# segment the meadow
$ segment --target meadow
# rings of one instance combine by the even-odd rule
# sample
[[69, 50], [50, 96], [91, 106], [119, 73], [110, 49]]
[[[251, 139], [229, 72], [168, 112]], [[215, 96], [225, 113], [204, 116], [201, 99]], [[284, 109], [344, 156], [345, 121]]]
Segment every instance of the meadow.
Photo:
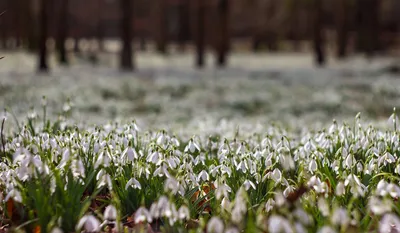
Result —
[[139, 70], [134, 74], [116, 72], [112, 62], [101, 57], [100, 61], [111, 65], [94, 67], [77, 58], [72, 68], [57, 67], [50, 75], [32, 73], [34, 67], [33, 58], [25, 54], [8, 54], [0, 69], [0, 106], [4, 106], [2, 117], [0, 179], [1, 195], [1, 230], [15, 232], [231, 232], [400, 232], [400, 206], [398, 202], [400, 173], [399, 121], [395, 108], [400, 99], [398, 74], [389, 72], [387, 68], [391, 61], [383, 59], [368, 61], [356, 58], [321, 69], [314, 68], [303, 55], [259, 56], [233, 55], [231, 67], [222, 70], [206, 69], [198, 71], [191, 68], [191, 60], [185, 55], [165, 59], [148, 54], [138, 55]]

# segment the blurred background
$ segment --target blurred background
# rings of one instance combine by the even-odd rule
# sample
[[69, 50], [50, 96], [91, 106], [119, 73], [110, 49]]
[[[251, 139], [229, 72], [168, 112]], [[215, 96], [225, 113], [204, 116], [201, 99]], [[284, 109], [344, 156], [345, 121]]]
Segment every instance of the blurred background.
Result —
[[0, 104], [17, 108], [26, 108], [45, 95], [55, 103], [72, 97], [78, 110], [106, 119], [144, 115], [147, 120], [154, 116], [153, 123], [163, 121], [158, 116], [163, 114], [178, 119], [188, 120], [197, 117], [215, 116], [221, 118], [265, 117], [276, 119], [293, 116], [314, 115], [309, 119], [327, 119], [355, 114], [360, 110], [373, 119], [389, 115], [400, 99], [397, 80], [400, 70], [399, 54], [400, 42], [400, 0], [0, 0], [0, 55], [4, 58], [0, 64]]

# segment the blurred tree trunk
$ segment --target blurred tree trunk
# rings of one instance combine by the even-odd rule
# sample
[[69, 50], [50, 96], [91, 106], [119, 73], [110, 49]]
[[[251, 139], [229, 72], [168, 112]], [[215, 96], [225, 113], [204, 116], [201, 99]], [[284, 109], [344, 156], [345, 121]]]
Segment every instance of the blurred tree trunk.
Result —
[[97, 13], [98, 17], [97, 28], [97, 38], [99, 51], [104, 51], [104, 33], [103, 24], [103, 20], [102, 15], [103, 17], [103, 12], [102, 1], [104, 0], [97, 0], [98, 4], [97, 5]]
[[48, 68], [47, 57], [47, 48], [46, 44], [48, 35], [48, 30], [49, 10], [49, 4], [51, 0], [40, 0], [40, 10], [39, 14], [40, 20], [39, 19], [40, 23], [39, 44], [39, 51], [38, 56], [39, 60], [38, 69], [41, 72], [48, 72], [49, 66]]
[[161, 53], [162, 54], [166, 54], [167, 50], [166, 47], [167, 42], [168, 30], [167, 13], [166, 15], [167, 8], [167, 4], [166, 0], [158, 0], [158, 4], [156, 4], [157, 12], [157, 18], [158, 16], [157, 24], [158, 28], [157, 51]]
[[68, 65], [68, 61], [66, 48], [65, 46], [69, 28], [68, 20], [69, 8], [69, 0], [61, 0], [59, 3], [59, 19], [57, 40], [56, 43], [59, 57], [58, 58], [59, 62], [64, 65]]
[[39, 13], [40, 7], [39, 0], [33, 0], [29, 2], [31, 3], [29, 4], [24, 4], [28, 9], [27, 8], [28, 20], [27, 24], [28, 23], [30, 22], [30, 26], [28, 26], [28, 36], [27, 40], [28, 44], [28, 50], [32, 52], [38, 51], [37, 50], [39, 46], [39, 40], [38, 42], [39, 36], [39, 30], [38, 32], [39, 24]]
[[226, 67], [228, 49], [229, 47], [229, 27], [228, 23], [229, 19], [229, 0], [218, 0], [217, 11], [217, 24], [218, 34], [216, 46], [217, 57], [216, 61], [216, 65], [219, 67]]
[[188, 0], [181, 0], [179, 7], [179, 46], [181, 51], [184, 51], [186, 43], [189, 38], [189, 17], [188, 10], [189, 12], [188, 5]]
[[357, 38], [356, 47], [358, 52], [361, 52], [371, 56], [380, 49], [380, 0], [357, 0], [357, 25], [356, 23], [357, 31]]
[[348, 20], [349, 8], [348, 4], [348, 0], [337, 0], [337, 6], [336, 21], [337, 21], [336, 30], [337, 57], [342, 58], [346, 57], [347, 53], [348, 35], [349, 37], [348, 25], [349, 21]]
[[133, 0], [120, 0], [120, 4], [122, 16], [121, 23], [121, 38], [123, 46], [122, 48], [121, 55], [120, 66], [122, 70], [130, 71], [134, 69], [134, 66], [132, 58], [133, 51], [132, 47], [133, 33]]
[[323, 2], [320, 0], [313, 0], [313, 39], [315, 58], [315, 62], [317, 66], [324, 66], [326, 61], [324, 47], [324, 37], [323, 32], [324, 28], [323, 19]]
[[196, 23], [196, 66], [201, 69], [204, 65], [205, 42], [205, 11], [204, 0], [196, 0], [196, 12], [197, 16]]

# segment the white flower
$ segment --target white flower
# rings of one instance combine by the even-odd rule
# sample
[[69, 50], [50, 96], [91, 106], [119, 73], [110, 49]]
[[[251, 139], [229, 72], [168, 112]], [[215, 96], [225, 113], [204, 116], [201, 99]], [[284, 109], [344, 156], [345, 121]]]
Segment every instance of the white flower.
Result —
[[288, 220], [280, 216], [274, 215], [275, 216], [271, 216], [268, 220], [268, 232], [271, 233], [290, 233], [294, 232], [290, 223]]
[[230, 211], [231, 204], [228, 198], [226, 197], [224, 197], [221, 202], [221, 207], [227, 211]]
[[117, 217], [117, 211], [115, 207], [116, 206], [110, 205], [108, 206], [107, 206], [104, 212], [104, 219], [108, 220], [109, 221], [115, 221]]
[[228, 196], [228, 192], [231, 192], [231, 188], [227, 185], [224, 183], [222, 184], [217, 185], [215, 192], [216, 198], [216, 199], [220, 200], [222, 197], [226, 197]]
[[152, 221], [152, 217], [149, 211], [144, 207], [141, 207], [135, 212], [134, 217], [135, 224], [137, 224], [141, 222], [146, 222], [151, 223]]
[[208, 181], [209, 179], [209, 174], [204, 170], [203, 170], [198, 174], [197, 179], [198, 182], [203, 181]]
[[317, 233], [336, 233], [336, 232], [332, 227], [328, 226], [326, 226], [322, 227], [321, 229], [319, 229]]
[[400, 218], [393, 214], [385, 214], [381, 220], [379, 224], [379, 232], [382, 233], [388, 233], [399, 232], [400, 230]]
[[218, 217], [213, 216], [209, 221], [207, 225], [207, 232], [210, 233], [223, 233], [224, 231], [224, 224], [222, 220]]
[[388, 183], [387, 189], [391, 197], [396, 198], [398, 198], [400, 195], [400, 190], [399, 186], [396, 185], [392, 183], [390, 183], [389, 185]]
[[268, 200], [265, 205], [265, 208], [266, 212], [270, 212], [274, 207], [275, 203], [275, 200], [271, 198], [269, 199]]
[[387, 189], [388, 183], [384, 180], [380, 180], [377, 185], [376, 192], [377, 195], [384, 196], [387, 194]]
[[131, 178], [127, 183], [125, 187], [126, 191], [129, 187], [131, 187], [135, 189], [140, 189], [142, 188], [140, 182], [134, 178]]
[[6, 202], [11, 198], [15, 201], [19, 203], [22, 203], [22, 198], [21, 193], [17, 190], [13, 188], [7, 195], [4, 200]]
[[381, 200], [377, 197], [371, 197], [368, 202], [369, 209], [376, 215], [381, 215], [385, 213], [390, 212], [392, 208], [391, 207], [391, 203], [386, 200], [383, 201]]
[[198, 151], [200, 151], [200, 147], [197, 145], [198, 144], [194, 142], [193, 139], [190, 139], [188, 144], [185, 148], [184, 152], [186, 152], [191, 151], [189, 152], [193, 153], [197, 150]]
[[336, 185], [335, 193], [337, 196], [341, 196], [345, 194], [345, 187], [343, 183], [344, 182], [339, 181], [341, 182], [338, 182], [337, 187]]
[[54, 227], [51, 231], [51, 233], [63, 233], [62, 229], [61, 229], [58, 227]]
[[190, 219], [190, 212], [188, 208], [188, 207], [183, 205], [183, 206], [180, 207], [178, 211], [178, 218], [182, 220], [185, 220]]
[[318, 168], [316, 161], [314, 159], [312, 160], [311, 161], [309, 165], [309, 171], [313, 174]]
[[275, 168], [272, 173], [272, 179], [276, 182], [280, 182], [282, 178], [282, 174], [280, 170], [276, 168]]
[[335, 209], [331, 217], [331, 220], [333, 224], [344, 227], [347, 227], [350, 222], [350, 219], [347, 213], [347, 210], [343, 208], [339, 208]]
[[329, 205], [324, 197], [320, 197], [317, 204], [320, 211], [322, 215], [322, 216], [326, 217], [328, 216], [330, 212], [330, 208]]
[[83, 227], [86, 233], [87, 232], [99, 232], [100, 230], [100, 222], [98, 219], [91, 215], [85, 215], [85, 216], [81, 218], [76, 227], [76, 231], [79, 232], [80, 232], [81, 228]]
[[304, 225], [309, 225], [311, 222], [311, 217], [303, 210], [298, 208], [298, 209], [295, 210], [293, 214], [298, 220], [299, 221]]
[[122, 159], [128, 159], [128, 161], [133, 161], [138, 158], [138, 155], [134, 149], [130, 147], [126, 148], [123, 152], [121, 156], [122, 156]]
[[252, 182], [248, 180], [246, 180], [243, 185], [245, 188], [247, 192], [250, 188], [250, 187], [254, 189], [255, 191], [256, 187], [255, 184]]
[[240, 232], [237, 228], [233, 227], [231, 227], [227, 229], [226, 228], [225, 233], [240, 233]]

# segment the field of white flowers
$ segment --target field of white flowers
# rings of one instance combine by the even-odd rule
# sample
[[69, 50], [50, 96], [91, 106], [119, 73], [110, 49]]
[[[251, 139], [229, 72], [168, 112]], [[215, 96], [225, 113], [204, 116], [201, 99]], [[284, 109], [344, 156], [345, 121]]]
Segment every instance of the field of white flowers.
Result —
[[5, 109], [1, 119], [0, 177], [1, 199], [1, 231], [24, 232], [203, 232], [211, 233], [234, 232], [330, 232], [400, 232], [400, 171], [399, 120], [393, 108], [400, 100], [398, 76], [385, 71], [388, 61], [366, 61], [356, 59], [322, 69], [313, 69], [305, 57], [258, 57], [242, 55], [233, 56], [231, 68], [217, 71], [210, 69], [197, 71], [190, 68], [191, 60], [184, 56], [165, 59], [144, 54], [138, 61], [140, 69], [134, 74], [119, 73], [112, 67], [93, 67], [78, 59], [72, 68], [58, 67], [49, 75], [31, 73], [34, 66], [32, 57], [20, 54], [11, 54], [0, 67], [0, 103]]

